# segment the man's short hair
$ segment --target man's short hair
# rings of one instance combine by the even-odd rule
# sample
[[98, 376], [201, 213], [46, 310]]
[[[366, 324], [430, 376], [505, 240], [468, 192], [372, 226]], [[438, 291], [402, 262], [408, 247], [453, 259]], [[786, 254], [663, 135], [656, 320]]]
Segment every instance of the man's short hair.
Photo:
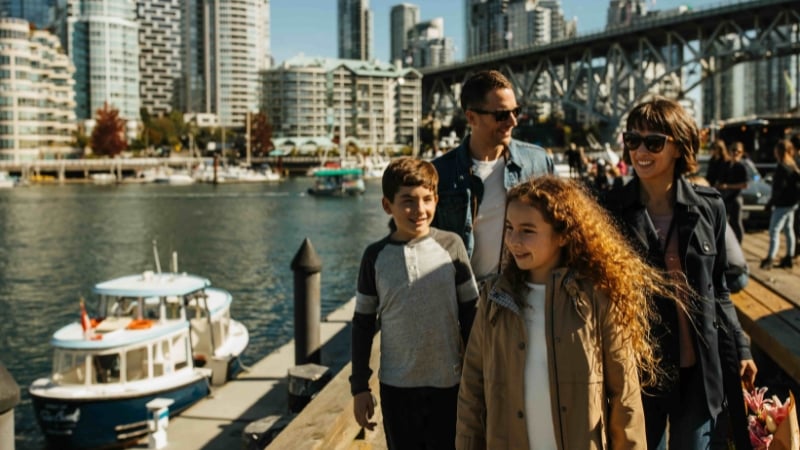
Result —
[[463, 111], [473, 108], [481, 108], [485, 102], [486, 96], [489, 92], [498, 89], [514, 89], [511, 83], [501, 72], [494, 70], [488, 70], [486, 71], [481, 71], [473, 75], [463, 84], [460, 97], [461, 106]]
[[436, 196], [439, 178], [436, 169], [429, 161], [406, 157], [393, 160], [387, 167], [384, 172], [382, 178], [382, 188], [383, 196], [391, 202], [394, 202], [394, 198], [401, 187], [408, 186], [414, 187], [418, 186], [422, 186], [431, 190]]

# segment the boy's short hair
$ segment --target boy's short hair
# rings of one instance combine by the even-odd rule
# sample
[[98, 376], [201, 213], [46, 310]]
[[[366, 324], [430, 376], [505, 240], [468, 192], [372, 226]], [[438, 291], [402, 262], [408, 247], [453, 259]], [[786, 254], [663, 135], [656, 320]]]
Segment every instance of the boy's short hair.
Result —
[[438, 195], [437, 189], [439, 177], [434, 165], [428, 161], [406, 157], [392, 160], [385, 170], [382, 177], [382, 188], [383, 196], [393, 203], [396, 193], [404, 186], [422, 186], [431, 190], [436, 195]]
[[498, 89], [513, 89], [513, 85], [501, 72], [494, 70], [487, 70], [478, 72], [470, 77], [463, 85], [460, 96], [460, 101], [463, 112], [473, 108], [481, 108], [485, 103], [487, 94], [492, 91]]

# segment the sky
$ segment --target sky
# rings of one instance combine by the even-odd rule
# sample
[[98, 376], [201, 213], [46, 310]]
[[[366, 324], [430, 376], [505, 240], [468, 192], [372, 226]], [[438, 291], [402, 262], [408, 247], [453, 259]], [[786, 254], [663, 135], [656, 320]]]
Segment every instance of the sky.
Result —
[[[337, 57], [337, 0], [271, 0], [271, 49], [276, 65], [298, 54], [315, 57]], [[465, 53], [464, 38], [464, 0], [370, 0], [369, 4], [374, 16], [374, 38], [373, 51], [376, 59], [389, 63], [390, 47], [390, 11], [392, 6], [405, 2], [418, 5], [420, 9], [420, 20], [424, 21], [439, 17], [444, 18], [445, 35], [454, 39], [456, 50], [456, 61], [463, 61]], [[609, 0], [562, 0], [561, 4], [566, 19], [578, 18], [578, 34], [602, 30], [605, 26]], [[648, 10], [671, 9], [684, 5], [697, 9], [725, 4], [728, 0], [647, 0]]]

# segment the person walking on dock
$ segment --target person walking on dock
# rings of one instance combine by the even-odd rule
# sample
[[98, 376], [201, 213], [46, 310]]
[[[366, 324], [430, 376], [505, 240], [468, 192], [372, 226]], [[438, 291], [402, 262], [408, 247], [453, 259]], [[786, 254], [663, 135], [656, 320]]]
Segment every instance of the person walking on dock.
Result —
[[666, 382], [654, 389], [646, 389], [643, 394], [648, 446], [650, 450], [666, 449], [668, 435], [670, 449], [726, 448], [719, 440], [723, 406], [727, 397], [737, 445], [747, 445], [746, 426], [742, 395], [742, 382], [751, 390], [757, 370], [752, 358], [748, 339], [740, 325], [724, 277], [727, 261], [725, 235], [727, 226], [724, 206], [719, 192], [712, 188], [690, 184], [685, 177], [697, 170], [696, 153], [699, 147], [699, 133], [693, 119], [677, 102], [661, 97], [655, 97], [634, 107], [629, 113], [623, 135], [624, 154], [635, 170], [635, 177], [619, 191], [607, 197], [607, 207], [620, 224], [628, 240], [653, 267], [667, 271], [674, 277], [676, 286], [686, 286], [694, 294], [684, 300], [689, 307], [684, 309], [657, 296], [652, 297], [660, 320], [654, 324], [652, 333], [660, 349], [661, 367], [667, 375]]
[[671, 281], [662, 272], [645, 264], [615, 227], [610, 215], [599, 206], [580, 181], [547, 176], [522, 183], [509, 191], [504, 238], [507, 261], [488, 291], [482, 291], [466, 354], [459, 397], [456, 447], [461, 450], [490, 449], [646, 449], [646, 442], [639, 373], [644, 384], [657, 382], [657, 357], [649, 339], [652, 310], [646, 294], [656, 292], [675, 300]]
[[439, 174], [439, 201], [433, 226], [457, 233], [462, 239], [467, 249], [476, 278], [480, 281], [498, 272], [501, 254], [506, 191], [515, 185], [532, 177], [554, 173], [554, 162], [541, 147], [512, 139], [511, 132], [517, 125], [521, 109], [516, 100], [512, 83], [498, 71], [491, 70], [478, 72], [467, 80], [462, 87], [460, 101], [471, 131], [459, 146], [433, 161]]
[[368, 365], [378, 317], [380, 321], [380, 394], [385, 434], [389, 450], [418, 448], [453, 449], [455, 440], [456, 406], [463, 352], [473, 320], [478, 292], [465, 247], [458, 235], [431, 227], [437, 203], [437, 172], [430, 162], [402, 157], [390, 163], [382, 177], [382, 208], [392, 216], [391, 234], [368, 246], [363, 255], [358, 281], [355, 311], [352, 323], [352, 362], [351, 391], [354, 397], [354, 416], [359, 425], [371, 430], [377, 424], [370, 422], [375, 406], [368, 384], [372, 371]]
[[741, 244], [744, 235], [743, 214], [743, 205], [742, 190], [746, 189], [748, 185], [748, 179], [747, 170], [741, 161], [744, 156], [744, 145], [740, 142], [735, 142], [731, 147], [728, 159], [723, 163], [714, 185], [721, 194], [724, 202], [728, 218], [728, 222], [732, 228], [740, 244]]
[[779, 249], [779, 236], [782, 230], [786, 237], [786, 256], [780, 261], [779, 268], [792, 268], [795, 254], [796, 239], [794, 227], [795, 211], [798, 207], [798, 201], [800, 197], [800, 170], [796, 164], [795, 159], [796, 150], [790, 140], [781, 140], [776, 145], [774, 151], [778, 164], [774, 174], [772, 186], [772, 195], [768, 204], [771, 209], [771, 215], [769, 228], [770, 242], [767, 257], [760, 264], [761, 269], [771, 269]]

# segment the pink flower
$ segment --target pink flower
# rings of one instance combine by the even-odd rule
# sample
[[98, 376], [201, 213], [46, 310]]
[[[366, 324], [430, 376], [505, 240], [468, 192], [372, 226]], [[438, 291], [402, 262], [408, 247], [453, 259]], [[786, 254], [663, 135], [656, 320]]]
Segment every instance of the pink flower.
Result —
[[748, 428], [751, 444], [755, 450], [767, 450], [773, 439], [773, 434], [782, 421], [789, 415], [789, 399], [782, 403], [776, 395], [769, 398], [765, 398], [767, 387], [756, 388], [753, 392], [744, 391], [745, 404], [751, 412], [748, 416]]

